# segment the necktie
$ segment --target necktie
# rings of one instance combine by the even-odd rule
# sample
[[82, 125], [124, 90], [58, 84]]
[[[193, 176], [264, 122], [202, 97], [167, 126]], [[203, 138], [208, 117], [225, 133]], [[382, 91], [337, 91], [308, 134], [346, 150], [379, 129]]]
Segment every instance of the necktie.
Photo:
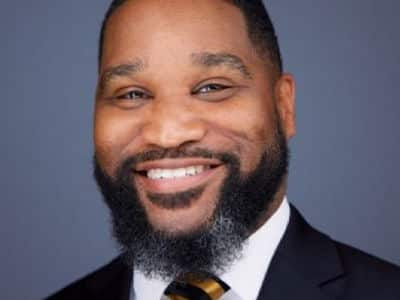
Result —
[[240, 300], [240, 297], [233, 292], [228, 285], [218, 278], [214, 276], [210, 276], [205, 278], [199, 279], [192, 276], [188, 276], [181, 278], [174, 281], [167, 287], [161, 300], [226, 300]]

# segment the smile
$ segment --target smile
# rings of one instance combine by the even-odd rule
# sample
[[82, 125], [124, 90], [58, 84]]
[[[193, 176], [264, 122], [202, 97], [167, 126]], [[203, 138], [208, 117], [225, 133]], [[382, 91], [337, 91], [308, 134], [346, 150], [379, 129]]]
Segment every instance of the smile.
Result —
[[209, 165], [202, 165], [198, 166], [190, 166], [185, 168], [167, 169], [151, 169], [147, 171], [147, 177], [151, 179], [157, 180], [164, 179], [181, 178], [189, 176], [196, 176], [194, 175], [200, 174], [207, 170], [211, 168]]
[[207, 159], [168, 159], [140, 164], [135, 170], [135, 175], [136, 183], [142, 187], [147, 192], [159, 193], [163, 193], [163, 194], [180, 192], [195, 188], [212, 180], [216, 176], [221, 173], [221, 162]]

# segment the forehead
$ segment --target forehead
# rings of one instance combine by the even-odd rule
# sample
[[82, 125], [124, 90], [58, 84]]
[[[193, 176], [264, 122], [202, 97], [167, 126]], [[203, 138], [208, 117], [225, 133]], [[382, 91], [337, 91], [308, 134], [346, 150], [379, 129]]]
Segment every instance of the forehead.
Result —
[[253, 48], [248, 37], [244, 18], [240, 10], [226, 1], [208, 0], [128, 0], [115, 11], [108, 22], [105, 30], [101, 68], [139, 57], [151, 63], [157, 63], [157, 57], [164, 61], [189, 59], [193, 53], [204, 52], [226, 52], [235, 54], [245, 59], [251, 59]]

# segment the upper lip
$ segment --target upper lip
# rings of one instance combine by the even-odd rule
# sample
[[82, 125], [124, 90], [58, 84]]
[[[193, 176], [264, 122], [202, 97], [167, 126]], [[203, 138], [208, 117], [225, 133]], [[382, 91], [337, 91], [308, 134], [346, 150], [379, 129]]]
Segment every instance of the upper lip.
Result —
[[198, 166], [202, 165], [217, 166], [222, 164], [222, 162], [216, 159], [196, 158], [181, 158], [177, 159], [164, 159], [140, 163], [135, 167], [135, 171], [141, 172], [146, 171], [153, 169], [172, 169], [183, 168], [191, 166]]

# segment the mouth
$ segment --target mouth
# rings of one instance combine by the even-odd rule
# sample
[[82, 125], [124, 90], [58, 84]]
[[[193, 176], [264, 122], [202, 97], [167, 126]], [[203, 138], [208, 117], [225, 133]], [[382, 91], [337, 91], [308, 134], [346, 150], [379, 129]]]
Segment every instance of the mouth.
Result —
[[134, 170], [135, 177], [138, 183], [143, 187], [145, 191], [154, 193], [167, 194], [180, 192], [195, 188], [205, 184], [217, 175], [222, 168], [222, 163], [216, 160], [202, 159], [165, 159], [167, 160], [162, 160], [139, 164]]

